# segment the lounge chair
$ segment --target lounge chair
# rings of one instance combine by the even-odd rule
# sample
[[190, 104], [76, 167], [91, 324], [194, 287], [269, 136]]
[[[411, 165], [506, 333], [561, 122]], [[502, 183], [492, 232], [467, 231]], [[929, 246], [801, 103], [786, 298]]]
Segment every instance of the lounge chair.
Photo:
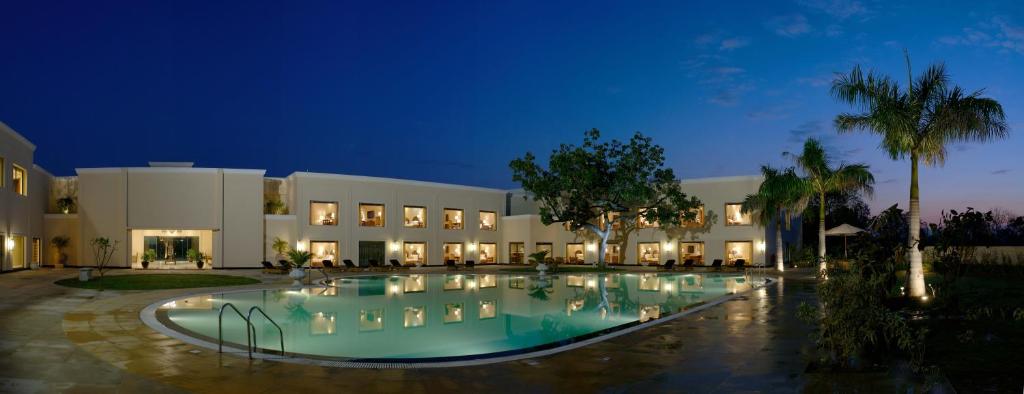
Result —
[[745, 259], [737, 259], [734, 264], [734, 268], [738, 270], [743, 270], [746, 263]]
[[456, 264], [455, 260], [446, 260], [445, 264], [448, 270], [458, 270], [458, 266]]
[[350, 259], [344, 259], [343, 262], [344, 266], [346, 270], [351, 270], [358, 269], [359, 267], [353, 263]]
[[381, 270], [385, 270], [388, 268], [387, 267], [381, 264], [380, 263], [380, 262], [375, 259], [369, 259], [369, 264], [372, 268], [373, 269]]
[[666, 261], [662, 268], [665, 270], [673, 270], [676, 262], [676, 260], [672, 259]]
[[404, 267], [397, 259], [390, 259], [389, 261], [392, 267], [393, 268], [397, 270], [398, 269], [403, 269], [408, 267]]
[[274, 266], [271, 262], [267, 261], [262, 261], [261, 263], [263, 267], [263, 273], [274, 274], [283, 274], [287, 272], [287, 271], [281, 268]]
[[469, 269], [474, 269], [475, 267], [475, 261], [473, 260], [466, 260], [465, 263], [465, 267]]
[[360, 268], [364, 270], [369, 270], [373, 268], [371, 264], [370, 266], [370, 263], [366, 261], [360, 261], [358, 264], [358, 268]]
[[332, 261], [330, 260], [324, 260], [320, 263], [322, 264], [324, 268], [334, 268], [334, 265]]
[[714, 259], [713, 263], [709, 266], [712, 268], [718, 269], [720, 270], [723, 262], [722, 259]]
[[685, 269], [692, 269], [694, 266], [695, 260], [693, 259], [686, 259], [682, 265], [681, 267]]

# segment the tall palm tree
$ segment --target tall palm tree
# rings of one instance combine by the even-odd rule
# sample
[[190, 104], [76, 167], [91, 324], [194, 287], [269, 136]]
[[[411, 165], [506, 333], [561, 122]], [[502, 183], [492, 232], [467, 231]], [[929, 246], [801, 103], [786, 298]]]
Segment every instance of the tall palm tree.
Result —
[[919, 248], [920, 230], [920, 211], [918, 177], [920, 162], [931, 166], [942, 165], [945, 160], [947, 143], [982, 142], [1007, 137], [1008, 130], [1003, 109], [997, 101], [982, 96], [983, 90], [969, 92], [951, 83], [943, 63], [931, 65], [915, 80], [912, 76], [909, 56], [905, 51], [908, 85], [903, 88], [892, 78], [869, 71], [866, 75], [858, 65], [847, 75], [839, 75], [832, 85], [831, 94], [840, 101], [850, 104], [863, 112], [854, 114], [846, 113], [837, 116], [834, 122], [840, 133], [861, 131], [879, 135], [882, 139], [880, 146], [893, 160], [910, 159], [911, 166], [908, 249], [910, 265], [909, 285], [911, 297], [925, 296], [925, 289], [921, 253]]
[[746, 213], [751, 213], [754, 220], [763, 225], [775, 222], [775, 233], [774, 246], [777, 271], [782, 272], [784, 268], [784, 257], [782, 251], [782, 228], [790, 229], [793, 213], [802, 211], [807, 206], [807, 182], [796, 174], [795, 170], [791, 167], [781, 171], [767, 166], [762, 166], [761, 171], [764, 179], [758, 189], [757, 193], [748, 195], [741, 205], [741, 212]]
[[826, 194], [846, 192], [862, 192], [869, 195], [873, 193], [874, 178], [867, 165], [862, 163], [850, 164], [840, 163], [838, 167], [833, 168], [833, 160], [820, 142], [814, 138], [809, 138], [805, 141], [802, 153], [796, 154], [787, 152], [783, 154], [792, 158], [797, 166], [805, 173], [809, 195], [818, 199], [819, 205], [819, 214], [818, 255], [820, 270], [824, 271], [826, 267], [825, 257], [826, 249], [825, 233], [826, 229], [825, 216]]

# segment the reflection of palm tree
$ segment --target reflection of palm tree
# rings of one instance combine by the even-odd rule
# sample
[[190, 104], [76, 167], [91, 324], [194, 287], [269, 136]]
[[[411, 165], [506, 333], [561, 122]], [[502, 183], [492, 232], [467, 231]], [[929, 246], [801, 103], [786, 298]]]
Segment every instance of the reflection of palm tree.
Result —
[[304, 308], [303, 304], [289, 304], [284, 307], [288, 310], [287, 321], [297, 324], [306, 323], [311, 320], [312, 314]]
[[549, 282], [545, 285], [537, 283], [535, 279], [530, 285], [528, 289], [528, 295], [532, 298], [542, 301], [547, 301], [550, 297], [550, 295], [555, 291]]

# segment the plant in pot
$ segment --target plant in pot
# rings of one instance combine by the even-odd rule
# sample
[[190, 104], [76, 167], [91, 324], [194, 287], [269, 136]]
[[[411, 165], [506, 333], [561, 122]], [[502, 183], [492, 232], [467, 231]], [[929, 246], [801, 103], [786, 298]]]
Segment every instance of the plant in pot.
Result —
[[301, 268], [311, 261], [312, 254], [307, 251], [302, 251], [291, 249], [287, 253], [291, 270], [289, 273], [289, 277], [293, 278], [293, 286], [301, 286], [301, 281], [305, 276], [305, 271]]
[[284, 240], [279, 237], [275, 237], [272, 245], [272, 249], [277, 253], [278, 262], [280, 266], [285, 267], [289, 266], [288, 261], [284, 259], [284, 257], [290, 248], [288, 242]]
[[67, 263], [68, 257], [64, 250], [70, 245], [70, 238], [62, 235], [58, 235], [51, 239], [51, 244], [57, 249], [59, 257], [58, 268], [63, 267]]
[[529, 261], [536, 266], [537, 271], [544, 273], [548, 270], [548, 266], [545, 263], [545, 258], [549, 251], [540, 251], [529, 254]]
[[194, 248], [187, 251], [187, 256], [188, 260], [195, 263], [198, 269], [202, 269], [205, 263], [206, 256], [201, 252], [197, 249]]
[[75, 210], [76, 206], [76, 202], [74, 197], [66, 195], [57, 199], [56, 202], [57, 207], [63, 214], [68, 214]]
[[143, 269], [147, 269], [151, 262], [156, 261], [157, 254], [155, 249], [150, 248], [144, 251], [143, 253], [141, 265], [142, 265]]

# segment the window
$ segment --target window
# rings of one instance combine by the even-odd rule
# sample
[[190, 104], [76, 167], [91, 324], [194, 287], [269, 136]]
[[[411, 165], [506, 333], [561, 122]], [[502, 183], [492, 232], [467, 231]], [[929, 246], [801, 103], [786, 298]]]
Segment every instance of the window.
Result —
[[404, 242], [403, 245], [404, 265], [423, 265], [426, 261], [426, 244], [422, 242]]
[[338, 243], [335, 241], [310, 241], [311, 262], [311, 266], [323, 266], [323, 261], [327, 260], [333, 263], [338, 261], [337, 255], [338, 247]]
[[605, 262], [611, 264], [622, 264], [621, 255], [621, 250], [619, 244], [614, 244], [610, 243], [606, 245], [605, 254]]
[[490, 211], [479, 211], [479, 226], [480, 230], [492, 231], [496, 231], [497, 227], [497, 217], [496, 212]]
[[461, 323], [463, 320], [463, 303], [450, 303], [446, 304], [445, 303], [443, 320], [444, 324], [457, 323]]
[[727, 203], [725, 206], [726, 226], [735, 226], [750, 225], [752, 224], [751, 215], [748, 213], [742, 213], [741, 207], [741, 203]]
[[544, 259], [553, 259], [553, 244], [546, 242], [539, 242], [535, 244], [535, 252], [540, 252], [542, 251], [547, 252]]
[[41, 264], [41, 240], [38, 238], [33, 238], [32, 240], [31, 263], [36, 264]]
[[[608, 219], [607, 221], [612, 223], [612, 230], [618, 230], [621, 228], [621, 224], [618, 220], [621, 215], [621, 212], [610, 212], [606, 214]], [[606, 224], [604, 215], [603, 217], [602, 215], [600, 225], [602, 230], [606, 229]]]
[[496, 301], [492, 300], [480, 300], [479, 303], [479, 319], [481, 320], [495, 318], [496, 316]]
[[406, 307], [404, 310], [404, 328], [410, 328], [421, 327], [425, 325], [426, 319], [424, 306], [419, 306], [417, 307]]
[[362, 332], [383, 330], [383, 324], [384, 309], [373, 309], [365, 310], [360, 310], [359, 332]]
[[650, 222], [645, 216], [648, 210], [646, 209], [641, 209], [638, 211], [637, 222], [637, 229], [650, 228], [654, 228], [659, 227], [659, 223], [655, 220]]
[[480, 263], [485, 264], [491, 264], [496, 263], [497, 259], [497, 247], [495, 243], [481, 243], [479, 246], [479, 257]]
[[510, 242], [509, 245], [509, 262], [513, 264], [524, 264], [525, 248], [525, 244], [522, 242]]
[[314, 336], [323, 335], [334, 335], [336, 332], [336, 312], [330, 312], [326, 313], [322, 312], [312, 313], [310, 320], [310, 335]]
[[426, 228], [426, 208], [421, 206], [404, 206], [404, 227], [409, 228]]
[[727, 241], [725, 244], [725, 250], [728, 264], [735, 264], [737, 261], [742, 259], [748, 266], [752, 261], [753, 241]]
[[574, 264], [583, 264], [585, 259], [584, 246], [582, 243], [566, 243], [566, 262]]
[[692, 220], [688, 220], [681, 218], [682, 226], [685, 227], [700, 227], [704, 225], [704, 208], [705, 207], [701, 206], [696, 208], [691, 209], [690, 211], [695, 213], [695, 218]]
[[444, 221], [443, 225], [444, 229], [456, 230], [460, 230], [464, 228], [464, 221], [463, 210], [457, 209], [445, 208], [443, 211]]
[[363, 227], [385, 227], [384, 205], [378, 204], [373, 204], [359, 203], [359, 217], [360, 215], [359, 224]]
[[704, 242], [680, 242], [680, 259], [684, 262], [688, 260], [693, 260], [694, 264], [701, 265], [704, 263]]
[[462, 262], [463, 255], [462, 251], [463, 245], [460, 243], [445, 243], [443, 246], [443, 258], [445, 262], [452, 260], [458, 263]]
[[660, 263], [660, 243], [654, 242], [648, 243], [638, 243], [638, 260], [640, 264], [656, 264]]
[[338, 202], [310, 201], [310, 225], [331, 226], [337, 225], [338, 213]]
[[23, 168], [16, 165], [12, 165], [12, 186], [15, 192], [23, 196], [27, 196], [28, 192], [27, 181], [27, 173]]
[[479, 275], [478, 278], [479, 284], [479, 288], [483, 289], [486, 288], [497, 288], [497, 275]]

